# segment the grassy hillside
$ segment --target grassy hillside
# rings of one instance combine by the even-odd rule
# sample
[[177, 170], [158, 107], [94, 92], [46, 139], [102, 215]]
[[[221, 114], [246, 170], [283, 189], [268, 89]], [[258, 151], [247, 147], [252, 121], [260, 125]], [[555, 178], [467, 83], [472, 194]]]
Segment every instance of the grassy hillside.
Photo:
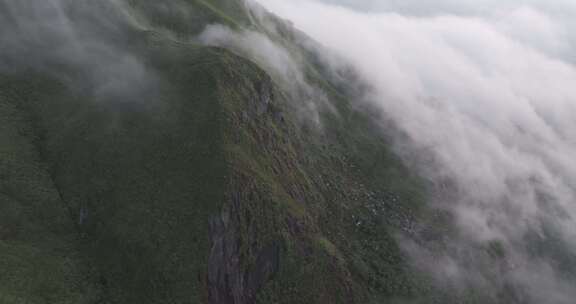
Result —
[[352, 101], [336, 91], [310, 61], [310, 78], [331, 97], [339, 113], [322, 113], [323, 130], [301, 120], [289, 95], [269, 75], [251, 61], [227, 50], [201, 46], [188, 39], [210, 23], [223, 23], [235, 28], [252, 27], [240, 1], [181, 0], [168, 4], [161, 1], [127, 1], [127, 7], [135, 22], [111, 40], [115, 47], [128, 51], [144, 64], [151, 79], [144, 87], [115, 94], [97, 94], [88, 77], [71, 62], [59, 63], [58, 71], [31, 68], [3, 71], [0, 76], [0, 260], [0, 300], [4, 303], [365, 303], [371, 300], [415, 297], [421, 282], [406, 272], [408, 266], [392, 234], [419, 214], [424, 195], [423, 184], [408, 172], [388, 148], [385, 138], [371, 124], [371, 119], [353, 108]]

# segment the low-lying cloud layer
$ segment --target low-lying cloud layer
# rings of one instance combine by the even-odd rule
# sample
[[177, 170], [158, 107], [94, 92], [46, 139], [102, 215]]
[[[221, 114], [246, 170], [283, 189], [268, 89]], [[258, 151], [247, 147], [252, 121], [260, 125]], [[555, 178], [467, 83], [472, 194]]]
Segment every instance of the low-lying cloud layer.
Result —
[[[443, 257], [436, 257], [420, 245], [406, 241], [406, 251], [414, 256], [415, 265], [434, 273], [442, 284], [464, 288], [481, 289], [487, 298], [512, 303], [573, 303], [576, 293], [574, 289], [576, 264], [576, 161], [576, 68], [574, 64], [576, 5], [569, 1], [515, 1], [467, 0], [414, 1], [258, 0], [260, 4], [281, 17], [291, 20], [295, 26], [341, 57], [344, 64], [350, 64], [370, 88], [359, 98], [378, 106], [387, 118], [392, 120], [406, 137], [396, 142], [400, 155], [424, 156], [431, 161], [425, 164], [410, 159], [425, 177], [437, 186], [440, 199], [433, 204], [454, 213], [459, 229], [455, 241], [446, 248]], [[483, 248], [487, 247], [498, 253], [498, 263]]]

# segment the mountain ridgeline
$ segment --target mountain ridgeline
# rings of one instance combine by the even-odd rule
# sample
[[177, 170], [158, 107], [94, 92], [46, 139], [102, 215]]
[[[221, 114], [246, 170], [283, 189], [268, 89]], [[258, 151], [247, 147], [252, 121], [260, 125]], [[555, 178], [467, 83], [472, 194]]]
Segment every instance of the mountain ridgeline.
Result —
[[[425, 209], [426, 185], [394, 155], [381, 125], [376, 126], [373, 115], [354, 99], [354, 77], [334, 79], [306, 44], [306, 37], [281, 20], [239, 0], [17, 0], [0, 0], [0, 266], [0, 302], [8, 304], [187, 303], [226, 304], [287, 303], [463, 303], [459, 295], [436, 289], [425, 274], [414, 272], [399, 245], [396, 235], [432, 225], [437, 231], [426, 231], [428, 240], [440, 238], [438, 232], [450, 221], [447, 215]], [[316, 93], [298, 92], [258, 59], [238, 48], [213, 46], [198, 39], [206, 27], [216, 24], [238, 33], [251, 31], [280, 45], [304, 66], [303, 79]]]

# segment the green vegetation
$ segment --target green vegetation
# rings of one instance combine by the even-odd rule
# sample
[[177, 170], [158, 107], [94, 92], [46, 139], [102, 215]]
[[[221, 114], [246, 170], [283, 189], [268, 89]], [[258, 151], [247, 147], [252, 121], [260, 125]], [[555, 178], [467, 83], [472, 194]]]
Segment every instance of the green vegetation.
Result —
[[[44, 71], [27, 70], [0, 75], [0, 300], [4, 303], [336, 303], [366, 303], [372, 299], [412, 298], [423, 279], [408, 276], [408, 265], [392, 235], [405, 222], [420, 216], [425, 188], [389, 150], [389, 145], [368, 116], [354, 109], [350, 102], [310, 63], [308, 77], [331, 97], [339, 114], [322, 113], [322, 131], [302, 121], [287, 94], [256, 64], [223, 49], [198, 46], [187, 38], [198, 33], [205, 24], [217, 22], [236, 27], [250, 26], [240, 1], [180, 0], [169, 6], [161, 1], [128, 1], [132, 13], [142, 27], [134, 29], [123, 43], [135, 51], [157, 80], [149, 92], [127, 92], [128, 98], [106, 98], [75, 87], [65, 80], [71, 78], [81, 83], [88, 80], [73, 74], [63, 78]], [[293, 43], [285, 37], [275, 37], [284, 44]], [[75, 71], [73, 67], [59, 67], [64, 71]]]

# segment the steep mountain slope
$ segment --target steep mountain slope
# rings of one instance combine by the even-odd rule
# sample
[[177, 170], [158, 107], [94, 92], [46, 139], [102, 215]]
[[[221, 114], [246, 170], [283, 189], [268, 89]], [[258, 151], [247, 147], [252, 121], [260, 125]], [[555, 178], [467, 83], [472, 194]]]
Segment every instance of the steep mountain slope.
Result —
[[[0, 66], [0, 194], [0, 266], [0, 299], [4, 303], [355, 303], [416, 297], [423, 294], [424, 278], [409, 275], [407, 264], [393, 236], [394, 230], [407, 228], [423, 207], [424, 185], [390, 152], [385, 137], [374, 129], [371, 118], [359, 110], [336, 83], [331, 83], [304, 50], [299, 51], [309, 66], [307, 78], [328, 96], [336, 110], [320, 111], [321, 128], [301, 117], [297, 99], [254, 61], [230, 50], [200, 45], [193, 39], [207, 24], [220, 22], [238, 30], [246, 27], [272, 36], [238, 1], [181, 1], [73, 2], [60, 1], [62, 18], [77, 27], [75, 37], [94, 35], [99, 43], [112, 53], [104, 56], [100, 51], [76, 58], [27, 49], [28, 60], [14, 48], [8, 48]], [[39, 3], [30, 0], [17, 9], [5, 0], [0, 3], [6, 18], [2, 35], [11, 29], [19, 38], [6, 41], [29, 48], [50, 46], [44, 39], [22, 42], [21, 37], [31, 33], [16, 20], [18, 10], [46, 17], [30, 7]], [[271, 37], [296, 51], [301, 47], [287, 36]], [[122, 12], [103, 19], [102, 14], [121, 8]], [[123, 74], [132, 67], [138, 72]]]

